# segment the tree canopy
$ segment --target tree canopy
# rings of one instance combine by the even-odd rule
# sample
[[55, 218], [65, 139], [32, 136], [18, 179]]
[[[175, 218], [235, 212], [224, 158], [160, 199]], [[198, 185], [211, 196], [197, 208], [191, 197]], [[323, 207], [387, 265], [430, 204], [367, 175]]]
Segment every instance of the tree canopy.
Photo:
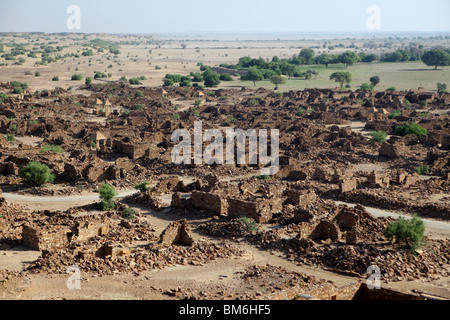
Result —
[[349, 84], [352, 82], [352, 77], [351, 73], [347, 72], [336, 72], [330, 75], [330, 80], [334, 80], [335, 82], [339, 82], [341, 88], [343, 87], [344, 83]]
[[442, 49], [434, 49], [428, 51], [424, 53], [422, 57], [422, 61], [428, 66], [434, 66], [436, 71], [439, 66], [449, 66], [450, 64], [450, 54], [444, 50]]

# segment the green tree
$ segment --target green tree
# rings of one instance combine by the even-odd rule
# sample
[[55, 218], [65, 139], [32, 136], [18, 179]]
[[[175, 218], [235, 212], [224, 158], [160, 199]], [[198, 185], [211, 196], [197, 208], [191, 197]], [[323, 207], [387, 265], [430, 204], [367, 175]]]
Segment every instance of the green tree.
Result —
[[395, 238], [395, 242], [400, 245], [403, 245], [410, 249], [412, 253], [416, 253], [416, 251], [422, 244], [425, 237], [424, 233], [425, 231], [425, 225], [423, 221], [415, 213], [412, 219], [409, 221], [402, 217], [399, 218], [397, 222], [391, 223], [387, 228], [384, 233], [384, 235], [389, 241], [393, 241]]
[[352, 75], [348, 72], [344, 72], [340, 71], [342, 72], [336, 72], [330, 75], [330, 80], [334, 80], [336, 82], [340, 83], [340, 87], [342, 88], [344, 84], [344, 83], [349, 84], [352, 82]]
[[203, 74], [204, 84], [206, 87], [216, 87], [221, 83], [219, 74], [210, 70], [211, 69], [207, 69]]
[[338, 60], [339, 62], [344, 64], [346, 68], [355, 64], [359, 61], [360, 61], [360, 57], [354, 52], [350, 51], [346, 51], [346, 52], [340, 55], [339, 54]]
[[242, 76], [241, 79], [241, 80], [246, 81], [252, 81], [255, 87], [257, 81], [261, 81], [265, 78], [264, 77], [261, 71], [256, 67], [250, 67], [247, 74]]
[[378, 85], [380, 82], [381, 81], [379, 76], [374, 76], [370, 78], [370, 81], [371, 83], [374, 87]]
[[104, 183], [103, 183], [101, 188], [98, 190], [101, 201], [100, 206], [100, 210], [105, 211], [107, 211], [115, 208], [114, 199], [117, 195], [117, 193], [113, 187], [108, 184]]
[[315, 58], [315, 62], [316, 64], [325, 65], [327, 69], [329, 67], [327, 66], [333, 62], [333, 56], [332, 56], [328, 54], [323, 53]]
[[305, 63], [305, 64], [310, 65], [314, 63], [315, 52], [313, 49], [305, 48], [306, 49], [302, 49], [299, 55], [300, 58], [304, 59]]
[[275, 86], [274, 90], [278, 90], [278, 86], [286, 83], [286, 79], [282, 76], [276, 75], [277, 76], [272, 76], [270, 79], [271, 83], [275, 85]]
[[428, 51], [424, 53], [422, 57], [422, 61], [428, 66], [434, 66], [436, 71], [439, 66], [446, 66], [450, 65], [450, 54], [444, 50], [440, 49], [434, 49]]
[[20, 177], [26, 181], [29, 185], [36, 186], [41, 186], [46, 183], [50, 183], [54, 181], [54, 175], [50, 173], [49, 167], [44, 164], [34, 161], [30, 161], [27, 166], [23, 168], [20, 172]]

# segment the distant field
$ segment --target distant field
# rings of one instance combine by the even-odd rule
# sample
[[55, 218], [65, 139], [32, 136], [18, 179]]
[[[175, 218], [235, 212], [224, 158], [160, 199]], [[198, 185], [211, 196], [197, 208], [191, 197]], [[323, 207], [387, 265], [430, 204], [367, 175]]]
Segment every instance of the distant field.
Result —
[[[301, 68], [303, 72], [309, 69], [317, 70], [319, 74], [317, 77], [310, 80], [304, 80], [294, 79], [288, 80], [286, 84], [278, 86], [280, 91], [299, 90], [307, 88], [334, 88], [340, 85], [328, 79], [333, 72], [340, 71], [347, 71], [351, 73], [353, 77], [353, 81], [350, 89], [355, 90], [363, 83], [369, 83], [370, 77], [377, 75], [381, 80], [380, 84], [376, 87], [376, 90], [383, 91], [390, 87], [395, 87], [399, 90], [406, 90], [420, 87], [424, 87], [428, 91], [436, 91], [438, 82], [450, 84], [450, 67], [441, 68], [434, 70], [420, 62], [405, 62], [401, 63], [361, 63], [355, 66], [345, 69], [342, 65], [331, 65], [327, 68], [315, 65]], [[220, 87], [254, 87], [252, 82], [233, 81], [231, 82], [222, 82]], [[274, 85], [267, 80], [256, 83], [258, 87], [273, 89]]]
[[[72, 74], [80, 74], [84, 77], [93, 77], [95, 71], [111, 73], [112, 77], [102, 80], [94, 80], [94, 84], [104, 81], [117, 81], [124, 76], [128, 79], [135, 77], [146, 76], [141, 85], [148, 86], [161, 86], [166, 73], [175, 73], [184, 75], [199, 71], [198, 62], [210, 66], [217, 66], [222, 63], [236, 64], [240, 57], [248, 56], [258, 58], [270, 59], [274, 56], [281, 58], [288, 58], [299, 54], [301, 48], [314, 47], [317, 55], [325, 52], [336, 54], [349, 50], [357, 52], [376, 53], [390, 52], [408, 43], [409, 39], [394, 39], [391, 48], [380, 47], [376, 49], [363, 48], [364, 44], [373, 40], [357, 39], [312, 39], [308, 40], [302, 39], [276, 40], [259, 39], [246, 40], [229, 38], [207, 39], [161, 39], [152, 44], [144, 43], [149, 39], [131, 36], [126, 40], [139, 40], [142, 44], [132, 45], [124, 45], [120, 47], [121, 54], [115, 57], [108, 52], [98, 53], [91, 57], [68, 58], [43, 66], [34, 65], [41, 59], [24, 56], [27, 61], [18, 67], [0, 57], [0, 63], [8, 63], [8, 66], [0, 66], [0, 82], [16, 81], [27, 82], [32, 90], [52, 89], [56, 87], [68, 88], [82, 85], [85, 81], [71, 81]], [[354, 77], [350, 88], [355, 90], [372, 76], [377, 75], [382, 79], [376, 90], [383, 90], [393, 86], [400, 90], [405, 90], [422, 86], [429, 91], [434, 91], [438, 82], [447, 83], [450, 87], [450, 67], [440, 68], [436, 71], [420, 62], [405, 62], [403, 63], [377, 63], [367, 64], [361, 63], [347, 69], [340, 65], [330, 65], [328, 69], [323, 66], [306, 66], [302, 70], [315, 69], [320, 74], [309, 81], [296, 79], [289, 80], [279, 87], [280, 91], [297, 90], [308, 88], [334, 88], [339, 85], [329, 80], [330, 74], [336, 71], [350, 71]], [[11, 42], [22, 43], [32, 49], [34, 41], [41, 43], [50, 43], [54, 46], [60, 45], [65, 47], [63, 53], [81, 53], [84, 48], [83, 44], [99, 37], [99, 35], [62, 37], [54, 35], [38, 36], [34, 35], [27, 38], [20, 38], [9, 36], [0, 37], [0, 42], [7, 43]], [[222, 82], [219, 87], [253, 87], [253, 83], [236, 80], [229, 82]], [[446, 47], [450, 46], [450, 40], [419, 40], [428, 48], [438, 45]], [[324, 41], [329, 45], [346, 45], [331, 51], [322, 47]], [[257, 87], [275, 88], [269, 81], [257, 82]], [[124, 39], [116, 36], [102, 36], [103, 40], [120, 41]], [[355, 44], [359, 49], [350, 49], [346, 46]], [[60, 80], [56, 82], [52, 81], [53, 76], [58, 76]], [[377, 40], [380, 46], [387, 40]], [[181, 48], [181, 43], [186, 43], [186, 49]], [[33, 76], [36, 71], [40, 73], [39, 77]], [[10, 51], [9, 46], [4, 49]]]

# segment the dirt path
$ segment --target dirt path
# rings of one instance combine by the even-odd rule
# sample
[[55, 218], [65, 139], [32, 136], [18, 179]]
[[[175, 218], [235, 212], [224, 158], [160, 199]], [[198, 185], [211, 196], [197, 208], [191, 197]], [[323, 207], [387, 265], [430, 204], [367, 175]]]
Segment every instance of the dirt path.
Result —
[[[449, 238], [450, 232], [450, 223], [443, 221], [436, 220], [427, 218], [422, 218], [426, 227], [426, 232], [427, 236], [442, 238]], [[379, 209], [371, 207], [364, 206], [369, 213], [376, 217], [391, 217], [397, 219], [401, 217], [408, 219], [411, 219], [411, 216], [399, 212], [386, 210], [384, 209]], [[342, 204], [353, 207], [357, 205], [349, 202], [336, 201], [338, 205]]]

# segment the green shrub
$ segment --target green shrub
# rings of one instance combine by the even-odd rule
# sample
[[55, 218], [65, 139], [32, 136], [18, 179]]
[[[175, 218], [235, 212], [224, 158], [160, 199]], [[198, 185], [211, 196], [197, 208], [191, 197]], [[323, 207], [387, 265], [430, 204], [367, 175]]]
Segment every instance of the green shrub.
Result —
[[374, 90], [374, 85], [372, 84], [364, 83], [360, 86], [360, 90], [363, 91], [370, 91]]
[[429, 173], [429, 170], [430, 168], [427, 164], [426, 166], [422, 166], [414, 168], [414, 171], [418, 173], [420, 175], [425, 175]]
[[297, 110], [296, 115], [298, 116], [302, 116], [303, 114], [306, 110], [303, 108], [301, 107]]
[[73, 76], [72, 74], [71, 80], [74, 81], [81, 81], [83, 78], [83, 76], [79, 74], [74, 74]]
[[142, 91], [137, 91], [136, 93], [136, 97], [144, 97], [144, 95]]
[[392, 119], [396, 117], [401, 115], [402, 114], [400, 110], [395, 110], [395, 111], [387, 116], [389, 117], [387, 118]]
[[103, 183], [101, 188], [98, 190], [101, 201], [99, 206], [101, 211], [107, 211], [115, 208], [115, 205], [113, 200], [117, 195], [117, 193], [113, 187], [108, 184], [104, 183]]
[[387, 91], [396, 91], [396, 87], [390, 87], [385, 90]]
[[26, 181], [29, 185], [36, 186], [40, 186], [46, 183], [50, 183], [54, 181], [54, 175], [50, 173], [49, 167], [44, 164], [33, 161], [28, 163], [28, 165], [20, 171], [20, 177]]
[[135, 210], [131, 208], [127, 208], [122, 212], [122, 216], [124, 219], [131, 220], [135, 219]]
[[242, 217], [238, 219], [238, 222], [243, 226], [246, 231], [258, 231], [259, 227], [257, 223], [252, 219], [247, 217]]
[[85, 85], [88, 85], [92, 84], [92, 78], [90, 77], [86, 77], [85, 81]]
[[14, 94], [22, 94], [23, 92], [23, 88], [21, 87], [14, 87], [13, 91], [11, 92]]
[[411, 250], [411, 253], [415, 254], [417, 249], [421, 246], [424, 239], [425, 226], [423, 221], [415, 213], [412, 219], [409, 221], [402, 217], [399, 218], [397, 222], [391, 223], [384, 232], [384, 236], [390, 241], [391, 241], [395, 238], [396, 243], [403, 246]]
[[122, 115], [127, 116], [129, 115], [131, 111], [129, 109], [125, 109], [122, 111]]
[[144, 192], [148, 190], [149, 189], [148, 184], [149, 186], [149, 182], [143, 182], [134, 186], [135, 189], [141, 191], [139, 192]]
[[251, 107], [255, 107], [260, 105], [260, 101], [257, 99], [251, 99], [248, 104]]
[[371, 137], [370, 142], [373, 143], [377, 142], [381, 143], [385, 142], [387, 137], [387, 133], [383, 131], [379, 131], [377, 132], [373, 132], [369, 134]]
[[256, 178], [262, 180], [266, 180], [271, 179], [271, 176], [269, 175], [260, 175], [256, 176]]
[[59, 77], [58, 76], [54, 76], [52, 79], [52, 81], [59, 81]]
[[15, 138], [13, 134], [7, 134], [6, 137], [6, 139], [8, 142], [16, 140], [15, 139]]
[[35, 73], [35, 77], [37, 77], [41, 76], [41, 73], [37, 71]]
[[137, 85], [141, 84], [139, 79], [137, 78], [131, 78], [129, 81], [130, 84], [133, 85]]
[[395, 130], [395, 134], [401, 136], [405, 136], [411, 134], [415, 134], [419, 140], [422, 136], [426, 136], [428, 133], [428, 131], [415, 122], [410, 122], [412, 123], [405, 123], [405, 124], [401, 126], [397, 126]]
[[179, 120], [180, 119], [180, 115], [176, 113], [175, 112], [172, 116], [173, 120]]
[[233, 80], [230, 74], [224, 73], [225, 74], [221, 74], [219, 78], [222, 81], [231, 81]]

